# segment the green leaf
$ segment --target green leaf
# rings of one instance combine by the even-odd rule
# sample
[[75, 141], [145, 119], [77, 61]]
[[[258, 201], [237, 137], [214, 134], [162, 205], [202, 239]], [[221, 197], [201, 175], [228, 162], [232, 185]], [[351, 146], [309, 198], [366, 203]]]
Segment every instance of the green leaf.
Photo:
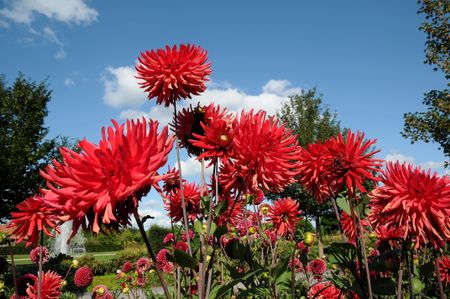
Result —
[[179, 265], [184, 268], [188, 268], [193, 269], [195, 270], [197, 263], [193, 257], [192, 257], [187, 253], [183, 251], [176, 249], [174, 253], [174, 261]]
[[338, 264], [351, 270], [354, 270], [356, 257], [356, 250], [355, 246], [349, 243], [332, 243], [329, 247], [325, 248], [325, 253], [332, 256], [336, 261], [337, 263]]
[[337, 206], [344, 211], [349, 215], [351, 215], [351, 212], [349, 204], [347, 200], [347, 198], [342, 195], [341, 195], [337, 198], [336, 202]]
[[271, 271], [271, 276], [277, 280], [287, 269], [289, 261], [290, 258], [288, 257], [283, 260], [275, 265], [275, 266]]
[[425, 287], [425, 283], [420, 280], [419, 278], [415, 277], [413, 277], [412, 281], [414, 293], [417, 294], [421, 292]]
[[216, 205], [215, 210], [215, 215], [218, 216], [222, 214], [226, 211], [227, 211], [228, 207], [228, 200], [222, 200]]
[[210, 231], [210, 235], [213, 235], [215, 232], [217, 228], [217, 225], [213, 222], [211, 222]]
[[381, 295], [395, 295], [396, 293], [396, 286], [397, 288], [395, 281], [390, 278], [379, 278], [379, 279], [372, 281], [372, 289], [374, 294]]
[[200, 220], [196, 220], [194, 223], [194, 231], [200, 235], [203, 234], [203, 224]]

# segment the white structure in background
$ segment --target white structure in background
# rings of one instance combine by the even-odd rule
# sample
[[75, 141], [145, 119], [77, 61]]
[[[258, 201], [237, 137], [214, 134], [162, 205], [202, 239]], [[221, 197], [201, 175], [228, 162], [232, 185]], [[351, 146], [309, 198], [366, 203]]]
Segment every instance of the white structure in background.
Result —
[[68, 245], [69, 238], [72, 232], [72, 221], [68, 221], [63, 223], [60, 227], [60, 233], [55, 232], [55, 240], [53, 246], [53, 255], [57, 255], [61, 253], [69, 255], [76, 254], [82, 254], [87, 253], [84, 244], [84, 238], [81, 233], [77, 233], [72, 239]]

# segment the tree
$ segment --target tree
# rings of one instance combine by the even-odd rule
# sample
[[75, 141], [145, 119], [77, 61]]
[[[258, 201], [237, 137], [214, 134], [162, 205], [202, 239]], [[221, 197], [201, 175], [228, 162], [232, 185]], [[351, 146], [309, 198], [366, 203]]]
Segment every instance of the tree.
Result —
[[62, 143], [66, 143], [67, 139], [63, 138], [45, 139], [49, 129], [44, 126], [44, 119], [48, 114], [47, 105], [51, 97], [51, 93], [45, 82], [38, 83], [25, 78], [23, 74], [19, 74], [12, 86], [7, 86], [5, 76], [0, 76], [0, 185], [0, 196], [1, 202], [0, 221], [4, 221], [9, 218], [9, 214], [18, 203], [38, 192], [39, 188], [44, 186], [44, 182], [39, 173], [39, 169], [48, 163], [53, 158], [57, 156], [57, 147]]
[[[323, 141], [328, 139], [332, 136], [338, 135], [341, 130], [340, 123], [337, 119], [337, 114], [330, 111], [328, 107], [322, 105], [322, 94], [317, 94], [316, 87], [291, 97], [288, 103], [284, 103], [278, 116], [293, 132], [297, 134], [299, 145], [305, 147], [320, 140]], [[305, 217], [314, 219], [316, 223], [316, 233], [318, 237], [319, 245], [319, 255], [323, 256], [321, 219], [322, 218], [327, 218], [326, 224], [336, 223], [335, 216], [330, 203], [326, 202], [320, 205], [300, 184], [294, 184], [286, 188], [282, 193], [275, 195], [268, 195], [269, 199], [280, 196], [285, 197], [290, 197], [299, 201], [301, 210], [303, 211]], [[337, 225], [327, 228], [328, 231], [338, 229]]]
[[[423, 102], [426, 108], [426, 112], [405, 113], [404, 118], [405, 122], [402, 137], [411, 139], [412, 144], [418, 141], [430, 142], [430, 141], [438, 143], [446, 156], [450, 158], [450, 89], [434, 90], [426, 93]], [[446, 79], [450, 79], [450, 28], [449, 24], [450, 10], [450, 0], [420, 0], [421, 7], [417, 13], [425, 15], [426, 20], [419, 29], [425, 32], [427, 36], [427, 40], [425, 44], [425, 59], [424, 63], [434, 66], [435, 71], [441, 70], [444, 74]], [[450, 161], [446, 161], [447, 167]], [[446, 86], [450, 86], [449, 82]]]

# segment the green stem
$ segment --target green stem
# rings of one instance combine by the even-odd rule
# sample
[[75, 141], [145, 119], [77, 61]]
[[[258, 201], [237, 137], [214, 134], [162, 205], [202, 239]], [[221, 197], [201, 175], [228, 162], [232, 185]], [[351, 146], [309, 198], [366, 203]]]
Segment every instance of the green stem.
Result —
[[401, 248], [399, 267], [398, 273], [397, 290], [397, 299], [402, 299], [403, 297], [402, 287], [403, 279], [403, 269], [404, 251], [404, 245], [402, 245], [402, 250]]
[[445, 295], [442, 283], [441, 272], [440, 273], [439, 256], [438, 252], [435, 248], [434, 252], [435, 260], [434, 258], [438, 283], [440, 298], [441, 299], [447, 299], [446, 295]]
[[414, 293], [413, 282], [414, 264], [414, 256], [413, 251], [412, 249], [409, 253], [408, 266], [408, 275], [409, 291], [410, 299], [414, 299]]
[[43, 230], [40, 231], [39, 258], [39, 262], [38, 281], [38, 299], [41, 299], [42, 289], [42, 279], [43, 273], [42, 269], [43, 259]]
[[12, 273], [14, 286], [15, 292], [15, 297], [18, 298], [19, 298], [18, 290], [17, 286], [16, 269], [14, 258], [14, 255], [11, 243], [8, 239], [8, 243], [11, 259]]

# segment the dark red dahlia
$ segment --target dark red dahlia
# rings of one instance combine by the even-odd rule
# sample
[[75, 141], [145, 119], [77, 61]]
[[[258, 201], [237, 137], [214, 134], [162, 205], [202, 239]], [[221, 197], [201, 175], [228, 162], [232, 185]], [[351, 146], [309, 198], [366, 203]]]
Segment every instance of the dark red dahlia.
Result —
[[21, 296], [25, 296], [27, 295], [26, 291], [29, 285], [30, 286], [34, 285], [34, 284], [36, 276], [32, 274], [24, 274], [17, 279], [17, 283], [18, 295]]
[[303, 264], [301, 262], [298, 258], [295, 258], [294, 261], [294, 263], [292, 263], [292, 259], [289, 260], [288, 268], [292, 270], [294, 264], [294, 269], [296, 273], [301, 272], [305, 269], [303, 269]]
[[312, 299], [340, 299], [344, 298], [342, 291], [338, 289], [335, 285], [328, 281], [324, 282], [320, 282], [311, 287], [307, 294], [307, 298]]
[[165, 49], [146, 51], [138, 58], [140, 63], [136, 67], [138, 78], [142, 80], [141, 85], [148, 94], [149, 99], [157, 96], [157, 104], [163, 104], [167, 107], [180, 99], [191, 98], [192, 95], [198, 95], [206, 89], [205, 81], [211, 73], [211, 64], [207, 62], [207, 52], [199, 46], [181, 44], [179, 48], [175, 45], [171, 48], [167, 45]]
[[270, 206], [269, 211], [269, 220], [273, 225], [274, 229], [279, 236], [283, 236], [287, 234], [292, 235], [294, 234], [296, 225], [301, 219], [300, 215], [299, 204], [297, 201], [290, 198], [285, 198], [274, 201], [272, 206]]
[[181, 238], [182, 236], [182, 241], [187, 242], [187, 238], [189, 235], [189, 240], [192, 240], [194, 237], [194, 232], [192, 230], [188, 230], [188, 235], [186, 235], [186, 232], [182, 232]]
[[98, 285], [93, 288], [93, 290], [92, 295], [93, 299], [112, 299], [113, 297], [106, 285]]
[[385, 226], [390, 229], [399, 228], [403, 228], [403, 234], [402, 239], [411, 242], [415, 243], [416, 248], [429, 244], [436, 248], [442, 248], [446, 242], [450, 240], [450, 216], [450, 180], [447, 176], [439, 177], [436, 173], [432, 176], [430, 171], [426, 172], [418, 167], [414, 169], [411, 165], [389, 162], [387, 166], [382, 178], [383, 185], [372, 191], [370, 195], [370, 200], [371, 212], [369, 216], [371, 223], [376, 229], [380, 226]]
[[[168, 194], [175, 190], [180, 188], [180, 177], [179, 172], [176, 168], [170, 169], [170, 166], [169, 169], [167, 173], [166, 172], [165, 177], [163, 180], [163, 191], [167, 193]], [[185, 182], [185, 180], [182, 181]]]
[[150, 266], [150, 260], [148, 258], [142, 257], [138, 259], [136, 263], [136, 268], [139, 273], [144, 273], [149, 270]]
[[93, 272], [90, 267], [86, 266], [85, 266], [78, 268], [75, 273], [74, 278], [74, 282], [77, 287], [81, 288], [85, 288], [89, 286], [92, 283], [93, 279]]
[[30, 260], [31, 260], [33, 264], [39, 264], [40, 248], [42, 248], [42, 263], [44, 264], [48, 262], [49, 258], [49, 253], [46, 247], [41, 247], [39, 246], [30, 251]]
[[[50, 299], [58, 299], [62, 294], [61, 290], [62, 288], [62, 278], [55, 272], [51, 271], [43, 272], [41, 283], [41, 298]], [[29, 286], [26, 290], [27, 295], [29, 298], [36, 299], [38, 298], [38, 277], [34, 275], [34, 284]]]
[[313, 274], [313, 275], [318, 276], [322, 276], [325, 272], [327, 268], [326, 262], [321, 259], [314, 259], [310, 262], [309, 267], [309, 268]]
[[373, 175], [380, 171], [382, 160], [373, 158], [373, 156], [380, 151], [371, 151], [371, 147], [376, 143], [376, 140], [364, 140], [364, 133], [357, 132], [355, 136], [349, 129], [345, 138], [340, 134], [336, 137], [331, 137], [326, 147], [328, 154], [325, 161], [325, 179], [330, 186], [334, 186], [339, 191], [343, 186], [347, 186], [347, 191], [350, 197], [356, 197], [357, 190], [363, 192], [367, 192], [364, 186], [366, 180], [375, 181], [379, 180]]
[[129, 273], [132, 269], [133, 265], [131, 262], [127, 261], [126, 260], [122, 266], [121, 271], [121, 272], [125, 273]]
[[299, 250], [300, 254], [309, 254], [310, 252], [311, 247], [306, 245], [303, 241], [300, 241], [297, 245], [297, 249]]
[[[200, 211], [200, 187], [193, 183], [184, 183], [183, 186], [184, 196], [186, 211], [189, 219], [196, 219], [197, 215]], [[169, 212], [169, 216], [175, 221], [180, 221], [183, 217], [181, 190], [177, 189], [170, 193], [165, 203], [165, 209]]]

